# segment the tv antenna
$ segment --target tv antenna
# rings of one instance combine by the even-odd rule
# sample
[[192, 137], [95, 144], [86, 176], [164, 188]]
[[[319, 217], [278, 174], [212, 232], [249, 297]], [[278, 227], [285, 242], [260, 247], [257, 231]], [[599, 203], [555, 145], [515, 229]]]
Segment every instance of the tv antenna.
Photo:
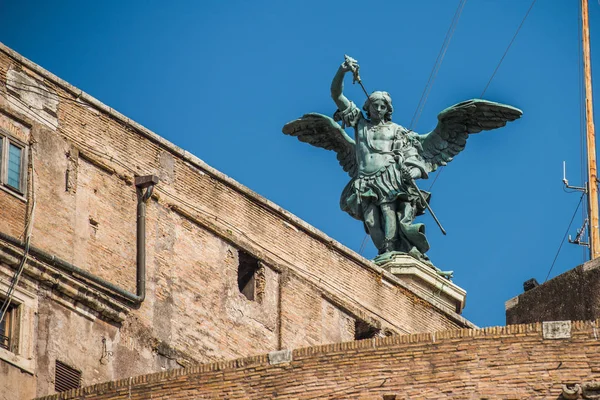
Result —
[[[581, 227], [577, 230], [577, 234], [574, 239], [569, 234], [568, 239], [569, 243], [578, 245], [590, 248], [589, 236], [586, 235], [586, 231], [588, 228], [589, 221], [589, 217], [586, 217]], [[563, 183], [566, 189], [569, 189], [587, 194], [589, 193], [587, 187], [574, 186], [570, 185], [568, 180], [566, 176], [566, 163], [567, 162], [563, 161]]]

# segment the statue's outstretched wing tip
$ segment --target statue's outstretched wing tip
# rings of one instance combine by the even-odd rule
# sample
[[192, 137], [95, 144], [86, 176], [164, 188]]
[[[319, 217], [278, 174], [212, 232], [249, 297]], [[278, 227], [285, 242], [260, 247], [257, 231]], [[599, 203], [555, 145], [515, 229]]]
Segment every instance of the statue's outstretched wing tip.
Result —
[[284, 134], [297, 137], [300, 141], [328, 150], [336, 151], [338, 160], [343, 169], [351, 175], [349, 176], [354, 176], [356, 169], [356, 163], [354, 155], [354, 140], [347, 135], [340, 125], [331, 118], [325, 115], [317, 113], [309, 113], [304, 115], [300, 118], [289, 122], [283, 126], [282, 131]]
[[478, 98], [474, 98], [453, 105], [445, 109], [437, 115], [440, 122], [447, 120], [455, 120], [477, 115], [476, 119], [486, 119], [510, 122], [520, 118], [524, 112], [518, 108], [505, 104]]
[[306, 128], [307, 124], [310, 125], [315, 122], [320, 122], [324, 123], [326, 122], [338, 124], [329, 117], [325, 115], [318, 113], [307, 113], [297, 119], [287, 122], [282, 128], [282, 132], [287, 135], [296, 136], [298, 132]]
[[516, 107], [506, 104], [492, 101], [479, 98], [476, 98], [466, 102], [467, 103], [469, 102], [478, 103], [484, 106], [487, 105], [491, 107], [497, 108], [503, 111], [508, 114], [510, 114], [506, 116], [515, 116], [517, 120], [523, 115], [523, 111]]
[[512, 106], [483, 99], [474, 98], [454, 105], [443, 110], [438, 116], [438, 124], [434, 130], [428, 134], [421, 137], [422, 153], [423, 158], [431, 165], [432, 170], [441, 165], [445, 165], [464, 149], [469, 135], [484, 131], [496, 129], [504, 126], [509, 122], [519, 119], [523, 114], [522, 110]]

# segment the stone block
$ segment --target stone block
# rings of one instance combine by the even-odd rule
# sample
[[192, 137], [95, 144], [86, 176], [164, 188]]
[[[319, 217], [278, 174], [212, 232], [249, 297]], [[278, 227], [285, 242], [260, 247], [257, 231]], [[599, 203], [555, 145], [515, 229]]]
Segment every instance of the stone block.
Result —
[[280, 364], [284, 363], [288, 363], [292, 361], [292, 354], [291, 350], [282, 350], [280, 351], [276, 351], [268, 353], [269, 363], [272, 365]]
[[543, 324], [543, 339], [567, 339], [571, 337], [571, 321], [544, 321]]
[[466, 291], [453, 283], [449, 280], [439, 275], [434, 268], [408, 255], [394, 255], [389, 261], [381, 264], [381, 267], [394, 275], [402, 281], [408, 284], [411, 289], [420, 294], [433, 303], [438, 305], [451, 312], [461, 313], [465, 305], [466, 297]]

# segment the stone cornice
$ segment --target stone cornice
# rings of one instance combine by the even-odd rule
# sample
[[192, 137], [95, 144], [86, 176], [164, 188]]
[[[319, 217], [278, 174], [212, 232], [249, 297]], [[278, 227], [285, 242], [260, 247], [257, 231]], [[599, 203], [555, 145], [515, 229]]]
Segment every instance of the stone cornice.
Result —
[[[91, 283], [86, 283], [80, 277], [75, 278], [29, 255], [23, 270], [24, 275], [52, 293], [56, 301], [67, 301], [71, 307], [77, 308], [89, 318], [99, 317], [106, 320], [118, 323], [123, 322], [129, 310], [128, 306], [120, 302], [116, 301], [114, 297], [104, 292]], [[23, 258], [23, 249], [1, 242], [0, 247], [0, 269], [3, 264], [15, 269]]]

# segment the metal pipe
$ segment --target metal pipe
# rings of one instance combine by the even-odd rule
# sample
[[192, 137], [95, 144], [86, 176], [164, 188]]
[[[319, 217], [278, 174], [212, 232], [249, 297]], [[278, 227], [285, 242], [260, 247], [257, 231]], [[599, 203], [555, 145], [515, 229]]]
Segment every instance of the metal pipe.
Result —
[[[137, 217], [136, 230], [137, 228], [136, 239], [136, 258], [137, 262], [136, 275], [136, 286], [137, 288], [136, 292], [140, 303], [145, 299], [145, 265], [146, 261], [145, 242], [145, 228], [146, 206], [141, 189], [136, 187], [136, 191], [138, 192]], [[150, 187], [147, 191], [151, 191]]]
[[[145, 244], [145, 228], [146, 202], [150, 198], [154, 186], [158, 181], [158, 177], [152, 175], [135, 178], [136, 190], [138, 194], [137, 214], [136, 269], [136, 294], [130, 292], [115, 285], [110, 282], [55, 256], [41, 249], [30, 245], [29, 250], [30, 255], [56, 268], [81, 277], [115, 293], [137, 306], [141, 304], [145, 298], [145, 265], [146, 261]], [[25, 242], [1, 232], [0, 233], [0, 239], [13, 245], [23, 248], [26, 246]]]
[[[145, 298], [146, 254], [146, 204], [152, 194], [154, 187], [158, 182], [158, 177], [154, 175], [147, 175], [149, 176], [137, 177], [135, 179], [136, 190], [138, 201], [137, 207], [136, 238], [136, 262], [137, 266], [136, 270], [137, 302], [139, 303], [143, 302]], [[145, 194], [143, 189], [146, 189]]]

